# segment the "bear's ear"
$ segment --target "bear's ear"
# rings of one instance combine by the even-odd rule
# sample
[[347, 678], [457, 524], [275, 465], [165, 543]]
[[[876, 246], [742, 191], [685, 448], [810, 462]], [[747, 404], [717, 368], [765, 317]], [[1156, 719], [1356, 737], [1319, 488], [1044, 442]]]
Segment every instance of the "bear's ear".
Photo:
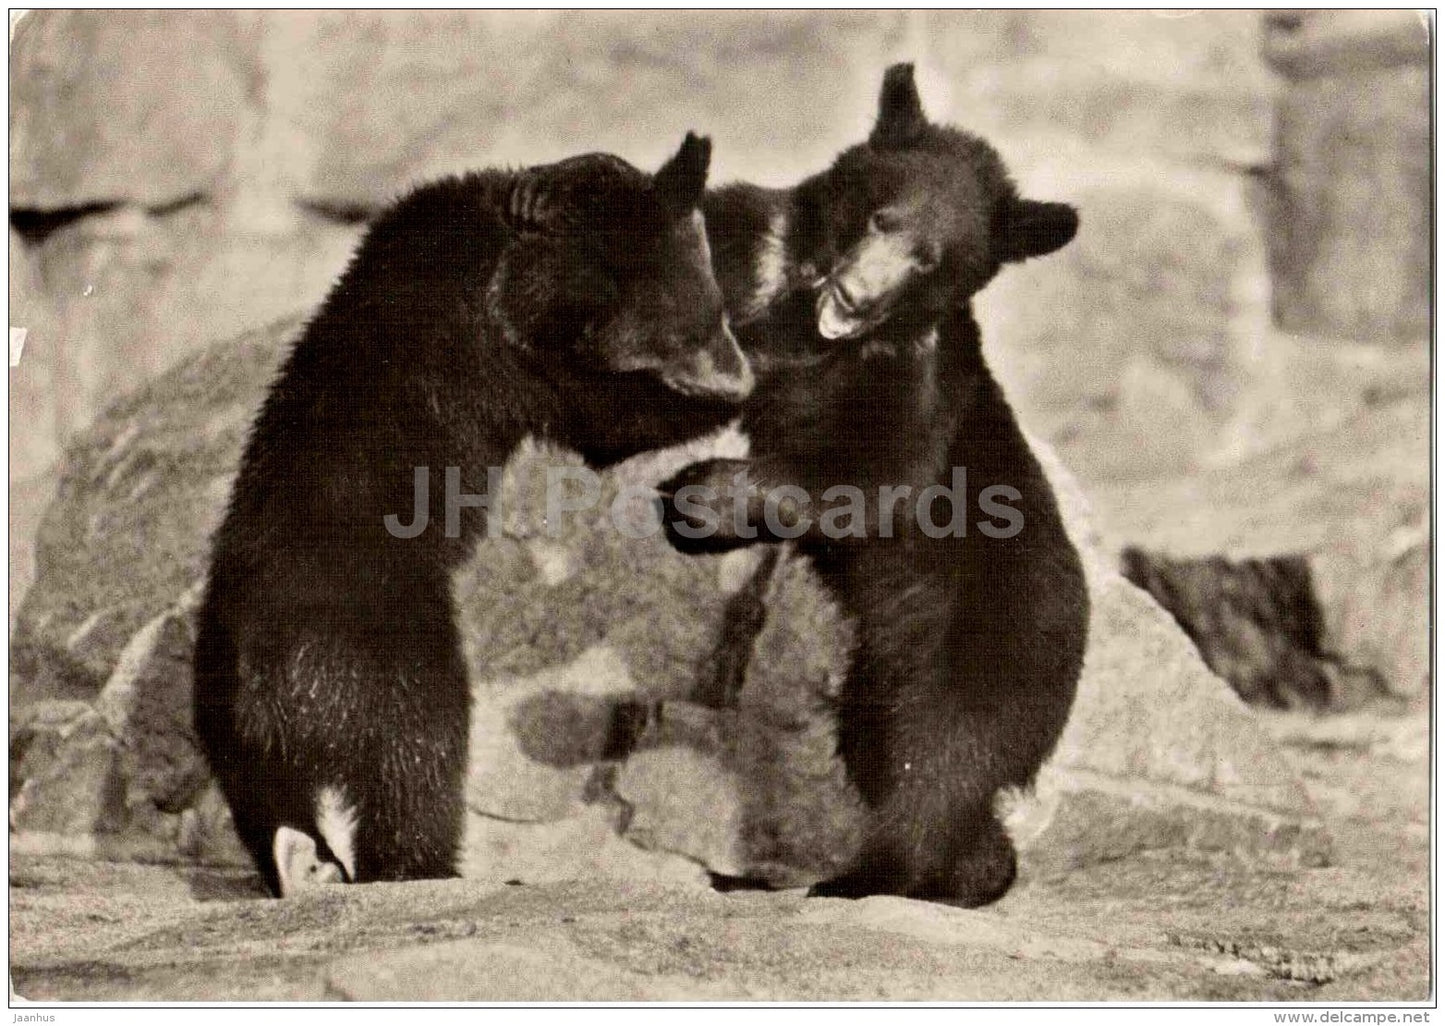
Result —
[[900, 63], [889, 67], [885, 73], [879, 100], [877, 121], [869, 139], [869, 144], [880, 149], [904, 146], [926, 128], [928, 124], [914, 80], [914, 66], [910, 63]]
[[1061, 248], [1074, 238], [1079, 225], [1079, 218], [1076, 210], [1068, 204], [1027, 200], [1011, 200], [1004, 209], [995, 228], [995, 245], [999, 259], [1003, 262], [1019, 261], [1048, 254]]
[[543, 232], [562, 231], [574, 220], [570, 192], [558, 176], [548, 173], [549, 168], [539, 168], [521, 172], [513, 185], [508, 199], [507, 219], [514, 228], [524, 231]]
[[711, 139], [688, 132], [678, 151], [654, 176], [654, 189], [666, 209], [675, 216], [684, 215], [697, 207], [701, 199], [709, 168], [711, 152]]
[[521, 231], [549, 234], [566, 234], [588, 224], [595, 224], [599, 217], [616, 219], [616, 198], [635, 190], [640, 173], [616, 156], [591, 152], [547, 165], [534, 166], [515, 173], [504, 216], [513, 227]]

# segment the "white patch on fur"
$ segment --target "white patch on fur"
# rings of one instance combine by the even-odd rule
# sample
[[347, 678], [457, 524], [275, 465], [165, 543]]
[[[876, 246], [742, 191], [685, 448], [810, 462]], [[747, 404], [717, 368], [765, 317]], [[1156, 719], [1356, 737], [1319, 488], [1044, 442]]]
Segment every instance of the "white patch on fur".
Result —
[[746, 320], [761, 315], [784, 290], [787, 274], [787, 256], [786, 239], [789, 226], [787, 210], [778, 210], [771, 216], [767, 232], [760, 241], [755, 257], [754, 269], [755, 291], [746, 303], [742, 312], [742, 319]]
[[526, 547], [540, 578], [548, 587], [555, 587], [572, 577], [576, 570], [572, 554], [568, 548], [556, 542], [544, 539], [533, 538], [527, 542]]
[[341, 882], [341, 873], [333, 863], [320, 859], [315, 842], [309, 835], [284, 825], [278, 829], [273, 839], [273, 856], [277, 869], [282, 897]]
[[708, 439], [705, 448], [706, 457], [741, 459], [747, 459], [750, 455], [750, 438], [742, 432], [739, 421], [734, 421]]
[[994, 801], [994, 813], [1000, 820], [1016, 848], [1027, 848], [1049, 828], [1060, 805], [1061, 798], [1057, 782], [1046, 768], [1034, 785], [1026, 788], [1009, 787], [1000, 790]]
[[691, 225], [695, 233], [697, 242], [700, 248], [703, 260], [703, 266], [708, 268], [712, 267], [712, 258], [710, 246], [706, 230], [706, 224], [704, 214], [699, 210], [693, 212], [691, 219]]
[[354, 841], [357, 822], [355, 810], [347, 804], [341, 792], [334, 788], [322, 788], [317, 797], [317, 829], [333, 853], [345, 868], [348, 878], [355, 880]]
[[740, 591], [752, 578], [762, 559], [759, 545], [749, 548], [742, 548], [727, 553], [720, 558], [717, 569], [719, 589], [724, 593], [731, 595]]

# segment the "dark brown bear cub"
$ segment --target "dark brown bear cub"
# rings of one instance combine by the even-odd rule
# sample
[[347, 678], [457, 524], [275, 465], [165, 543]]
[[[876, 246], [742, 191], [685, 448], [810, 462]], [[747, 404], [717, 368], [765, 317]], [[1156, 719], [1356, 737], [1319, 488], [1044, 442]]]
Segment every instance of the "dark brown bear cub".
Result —
[[273, 893], [282, 894], [314, 879], [393, 880], [453, 876], [461, 833], [470, 696], [452, 613], [449, 572], [485, 532], [486, 510], [475, 503], [489, 476], [528, 434], [573, 448], [596, 466], [696, 436], [726, 421], [752, 386], [752, 371], [727, 328], [698, 207], [709, 161], [709, 143], [690, 134], [677, 154], [653, 177], [610, 155], [590, 155], [520, 172], [484, 172], [423, 187], [381, 216], [282, 369], [256, 421], [215, 547], [195, 657], [195, 723], [238, 830]]
[[1016, 876], [1015, 852], [993, 809], [1000, 788], [1029, 785], [1063, 730], [1081, 669], [1089, 605], [1080, 560], [1064, 528], [1050, 487], [985, 360], [969, 300], [1008, 262], [1048, 254], [1072, 239], [1078, 220], [1071, 207], [1020, 199], [995, 150], [976, 137], [927, 122], [906, 64], [886, 73], [877, 124], [868, 142], [844, 152], [831, 169], [786, 193], [737, 186], [710, 195], [706, 209], [715, 257], [745, 350], [759, 354], [760, 383], [741, 414], [752, 458], [694, 463], [662, 486], [670, 540], [683, 551], [711, 551], [792, 538], [855, 625], [856, 648], [838, 707], [839, 750], [870, 814], [864, 846], [847, 872], [813, 888], [817, 895], [896, 894], [979, 906], [1003, 895]]

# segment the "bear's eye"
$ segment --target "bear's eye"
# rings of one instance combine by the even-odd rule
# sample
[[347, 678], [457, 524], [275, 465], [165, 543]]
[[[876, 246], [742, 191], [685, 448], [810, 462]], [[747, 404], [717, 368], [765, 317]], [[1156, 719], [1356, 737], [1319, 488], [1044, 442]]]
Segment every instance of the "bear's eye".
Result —
[[921, 241], [914, 249], [913, 256], [914, 261], [921, 270], [926, 272], [934, 269], [940, 264], [942, 256], [942, 248], [938, 242], [931, 240]]
[[897, 231], [901, 226], [901, 219], [897, 213], [886, 208], [875, 211], [869, 218], [867, 227], [871, 234], [887, 234]]

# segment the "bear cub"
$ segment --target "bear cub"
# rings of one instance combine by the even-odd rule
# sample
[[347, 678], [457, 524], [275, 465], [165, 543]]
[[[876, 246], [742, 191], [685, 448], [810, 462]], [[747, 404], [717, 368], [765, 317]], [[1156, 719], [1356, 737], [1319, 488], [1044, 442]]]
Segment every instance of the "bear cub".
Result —
[[[753, 385], [752, 370], [727, 326], [699, 209], [710, 157], [710, 142], [689, 134], [676, 155], [652, 176], [611, 155], [592, 154], [518, 172], [486, 171], [422, 187], [381, 215], [280, 371], [254, 425], [223, 523], [217, 531], [195, 654], [194, 722], [239, 833], [274, 895], [322, 880], [373, 881], [453, 876], [462, 830], [470, 693], [453, 617], [449, 573], [485, 532], [486, 511], [456, 487], [480, 489], [527, 435], [569, 446], [595, 466], [697, 436], [727, 421]], [[415, 505], [431, 527], [397, 530]]]
[[[737, 185], [710, 195], [706, 208], [716, 264], [745, 350], [758, 355], [759, 385], [742, 409], [741, 426], [751, 443], [750, 459], [693, 463], [661, 486], [669, 538], [683, 552], [721, 551], [749, 544], [792, 540], [855, 626], [856, 647], [837, 707], [839, 752], [868, 809], [864, 844], [848, 870], [813, 887], [816, 895], [856, 897], [884, 893], [981, 906], [1002, 896], [1016, 877], [1016, 853], [993, 808], [1000, 788], [1029, 785], [1063, 730], [1081, 669], [1090, 608], [1080, 561], [1064, 527], [1051, 489], [985, 359], [969, 300], [1008, 263], [1055, 252], [1074, 236], [1078, 216], [1069, 206], [1021, 199], [994, 149], [977, 137], [927, 121], [907, 64], [886, 73], [875, 128], [866, 143], [846, 150], [829, 170], [784, 193]], [[936, 500], [951, 489], [962, 524]]]

